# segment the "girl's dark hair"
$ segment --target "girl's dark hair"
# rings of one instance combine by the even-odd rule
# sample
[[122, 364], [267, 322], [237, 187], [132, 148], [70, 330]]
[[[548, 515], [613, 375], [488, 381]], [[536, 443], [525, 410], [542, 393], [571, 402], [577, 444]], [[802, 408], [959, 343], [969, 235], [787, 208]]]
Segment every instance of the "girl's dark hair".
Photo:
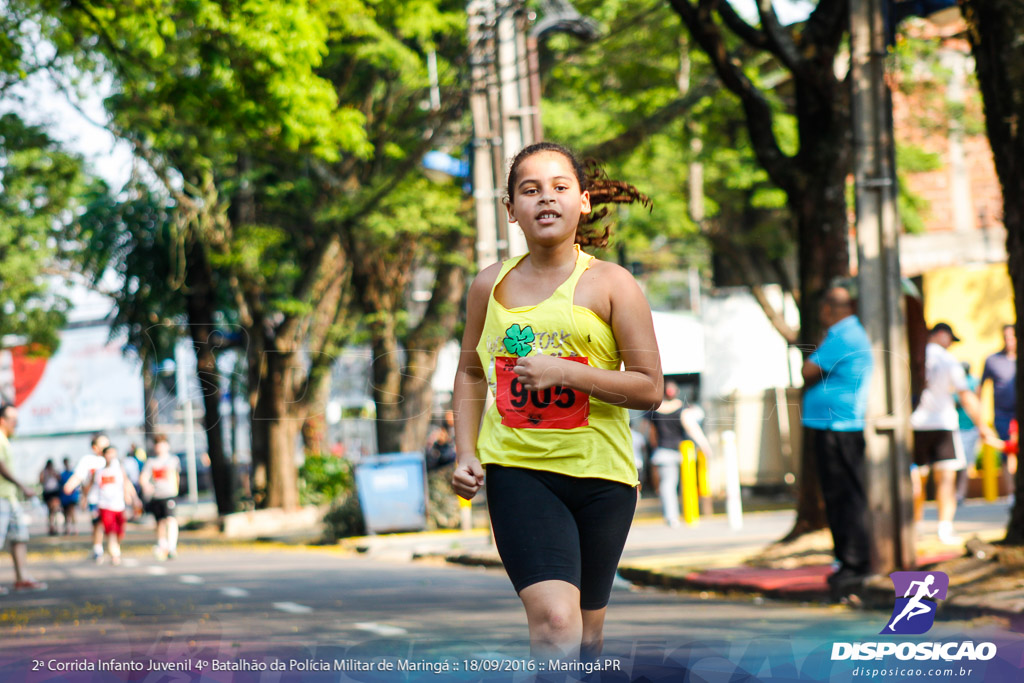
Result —
[[507, 183], [507, 201], [512, 202], [519, 167], [524, 160], [535, 154], [543, 152], [555, 152], [562, 155], [569, 161], [582, 192], [589, 190], [592, 210], [590, 214], [581, 215], [576, 234], [575, 242], [582, 246], [607, 247], [611, 227], [598, 224], [608, 215], [609, 207], [604, 206], [598, 211], [596, 206], [612, 203], [640, 203], [649, 209], [653, 206], [651, 200], [632, 185], [626, 182], [609, 179], [606, 173], [595, 160], [589, 159], [581, 161], [574, 152], [561, 144], [546, 141], [533, 144], [524, 148], [514, 157], [510, 166]]

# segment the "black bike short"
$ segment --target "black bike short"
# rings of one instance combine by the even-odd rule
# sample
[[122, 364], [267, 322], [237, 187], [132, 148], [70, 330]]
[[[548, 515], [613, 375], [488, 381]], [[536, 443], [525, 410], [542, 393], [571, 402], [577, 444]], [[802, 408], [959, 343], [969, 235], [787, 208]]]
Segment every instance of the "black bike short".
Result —
[[148, 505], [148, 509], [153, 515], [156, 521], [160, 521], [169, 517], [174, 517], [174, 510], [176, 503], [173, 498], [153, 498]]
[[580, 606], [584, 610], [599, 610], [607, 605], [618, 564], [634, 515], [637, 499], [637, 489], [622, 483], [596, 478], [580, 478], [544, 471], [489, 465], [486, 469], [487, 502], [496, 546], [517, 594], [530, 585], [547, 580], [561, 580], [576, 586], [581, 592]]

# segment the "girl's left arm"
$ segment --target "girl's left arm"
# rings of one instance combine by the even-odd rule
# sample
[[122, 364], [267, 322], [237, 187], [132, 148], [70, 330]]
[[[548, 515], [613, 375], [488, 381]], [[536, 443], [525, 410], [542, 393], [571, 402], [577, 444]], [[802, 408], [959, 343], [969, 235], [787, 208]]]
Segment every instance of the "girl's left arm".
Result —
[[132, 484], [126, 475], [123, 479], [124, 494], [126, 503], [134, 507], [140, 502]]
[[583, 392], [607, 403], [633, 409], [650, 410], [659, 406], [663, 397], [663, 377], [650, 307], [642, 291], [630, 273], [621, 267], [615, 266], [608, 269], [606, 283], [611, 303], [610, 323], [624, 366], [624, 370], [606, 370], [545, 355], [537, 355], [518, 359], [515, 370], [526, 390], [541, 390], [553, 386], [563, 386]]

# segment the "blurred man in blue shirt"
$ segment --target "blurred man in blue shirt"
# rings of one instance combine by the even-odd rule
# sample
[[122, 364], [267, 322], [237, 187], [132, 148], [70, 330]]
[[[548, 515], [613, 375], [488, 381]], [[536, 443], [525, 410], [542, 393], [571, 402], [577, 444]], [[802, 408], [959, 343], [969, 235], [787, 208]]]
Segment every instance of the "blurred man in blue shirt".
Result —
[[838, 598], [858, 589], [870, 571], [870, 543], [866, 478], [864, 419], [873, 364], [872, 349], [865, 330], [855, 315], [852, 297], [846, 288], [834, 287], [825, 292], [820, 315], [827, 332], [823, 342], [805, 361], [802, 371], [805, 386], [802, 415], [805, 435], [815, 450], [827, 517], [834, 542], [834, 552], [840, 568], [828, 578], [834, 598]]
[[[1016, 394], [1015, 383], [1017, 359], [1017, 340], [1014, 324], [1005, 324], [1003, 328], [1004, 348], [986, 359], [981, 381], [975, 392], [980, 396], [981, 388], [987, 380], [992, 380], [993, 390], [994, 426], [999, 439], [1006, 441], [1010, 439], [1009, 430], [1010, 423], [1016, 416]], [[1015, 455], [1004, 453], [1001, 474], [1005, 487], [1012, 491], [1013, 479], [1017, 464]]]

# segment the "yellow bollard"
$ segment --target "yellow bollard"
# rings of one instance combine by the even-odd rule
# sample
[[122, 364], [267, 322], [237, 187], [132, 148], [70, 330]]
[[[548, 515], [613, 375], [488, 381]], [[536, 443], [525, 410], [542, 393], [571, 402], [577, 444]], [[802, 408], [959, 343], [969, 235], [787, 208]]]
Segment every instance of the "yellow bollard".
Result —
[[701, 498], [705, 498], [710, 496], [710, 482], [706, 457], [702, 450], [697, 452], [697, 477], [698, 493]]
[[681, 490], [683, 514], [684, 521], [689, 525], [698, 524], [699, 516], [698, 483], [696, 450], [693, 442], [688, 440], [680, 443], [681, 461]]
[[983, 493], [985, 500], [991, 502], [997, 500], [999, 492], [999, 480], [1000, 476], [999, 453], [995, 448], [986, 444], [982, 448], [982, 469]]
[[711, 492], [709, 471], [706, 454], [702, 451], [697, 451], [697, 478], [698, 492], [700, 503], [700, 512], [702, 515], [709, 516], [713, 514], [713, 502], [711, 496]]

